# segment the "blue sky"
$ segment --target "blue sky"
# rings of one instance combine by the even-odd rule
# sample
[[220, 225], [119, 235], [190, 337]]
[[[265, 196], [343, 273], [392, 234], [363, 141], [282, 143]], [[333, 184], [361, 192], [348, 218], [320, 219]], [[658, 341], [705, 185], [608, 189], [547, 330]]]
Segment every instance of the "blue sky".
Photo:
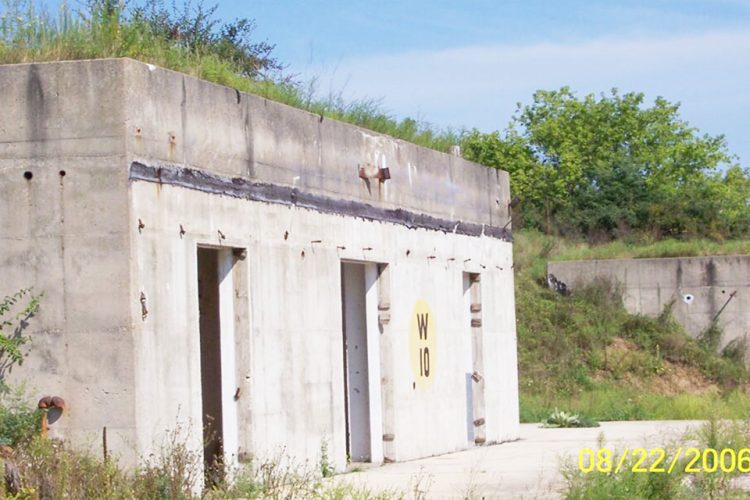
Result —
[[662, 0], [608, 1], [470, 0], [456, 1], [396, 0], [344, 1], [296, 0], [220, 0], [218, 14], [226, 20], [243, 17], [257, 20], [257, 36], [277, 45], [274, 54], [302, 79], [316, 78], [320, 93], [341, 93], [352, 98], [379, 98], [387, 111], [398, 117], [412, 116], [443, 127], [474, 127], [487, 131], [506, 128], [519, 102], [527, 103], [536, 89], [553, 89], [568, 85], [580, 94], [606, 92], [615, 86], [622, 91], [644, 91], [649, 102], [658, 95], [682, 103], [681, 116], [704, 133], [725, 134], [731, 151], [739, 156], [744, 166], [750, 165], [750, 0]]
[[750, 0], [678, 1], [464, 1], [386, 0], [376, 1], [255, 0], [220, 2], [219, 13], [223, 18], [248, 17], [257, 19], [257, 36], [276, 44], [275, 55], [303, 78], [317, 77], [320, 92], [343, 92], [346, 96], [380, 98], [385, 108], [398, 117], [413, 116], [441, 126], [476, 127], [485, 131], [505, 128], [519, 102], [529, 102], [533, 91], [569, 85], [580, 94], [607, 91], [614, 86], [623, 91], [643, 91], [649, 100], [659, 96], [682, 103], [682, 116], [703, 132], [726, 135], [731, 151], [739, 155], [744, 166], [750, 166]]

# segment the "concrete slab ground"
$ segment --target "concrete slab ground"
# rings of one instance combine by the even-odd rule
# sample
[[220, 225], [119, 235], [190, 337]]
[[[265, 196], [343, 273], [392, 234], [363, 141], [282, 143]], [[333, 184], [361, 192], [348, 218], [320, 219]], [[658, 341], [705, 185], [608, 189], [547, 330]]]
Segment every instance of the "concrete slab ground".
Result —
[[363, 471], [337, 476], [337, 481], [345, 481], [378, 492], [387, 490], [403, 492], [406, 498], [559, 498], [564, 484], [559, 468], [566, 459], [576, 464], [581, 450], [586, 447], [597, 449], [602, 438], [606, 447], [619, 449], [638, 446], [647, 448], [667, 445], [680, 438], [690, 429], [698, 428], [702, 421], [639, 421], [635, 422], [603, 422], [599, 428], [567, 429], [544, 429], [538, 424], [521, 424], [520, 440], [456, 453], [370, 468]]

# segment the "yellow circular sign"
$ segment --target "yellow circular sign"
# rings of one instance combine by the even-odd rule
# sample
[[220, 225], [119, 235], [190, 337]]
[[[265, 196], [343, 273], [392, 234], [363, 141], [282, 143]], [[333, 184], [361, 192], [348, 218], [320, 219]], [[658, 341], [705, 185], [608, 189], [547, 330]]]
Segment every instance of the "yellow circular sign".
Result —
[[428, 388], [432, 383], [435, 376], [436, 344], [436, 332], [435, 319], [427, 302], [420, 299], [415, 304], [411, 318], [410, 335], [410, 359], [416, 386], [422, 389]]

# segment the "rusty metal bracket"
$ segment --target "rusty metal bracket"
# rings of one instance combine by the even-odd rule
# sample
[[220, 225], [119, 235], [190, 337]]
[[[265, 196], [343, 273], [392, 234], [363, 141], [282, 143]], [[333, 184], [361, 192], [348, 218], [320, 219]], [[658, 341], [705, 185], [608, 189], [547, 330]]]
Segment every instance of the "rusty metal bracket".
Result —
[[367, 163], [363, 165], [359, 164], [358, 173], [359, 178], [364, 180], [373, 179], [377, 179], [382, 182], [391, 179], [389, 168], [378, 167], [371, 164]]

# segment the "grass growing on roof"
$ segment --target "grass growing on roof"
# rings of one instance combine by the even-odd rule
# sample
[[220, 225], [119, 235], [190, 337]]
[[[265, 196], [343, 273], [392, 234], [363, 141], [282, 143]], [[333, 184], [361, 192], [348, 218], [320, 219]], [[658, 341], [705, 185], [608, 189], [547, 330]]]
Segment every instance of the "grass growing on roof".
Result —
[[56, 16], [50, 15], [36, 0], [0, 0], [0, 64], [126, 57], [153, 64], [299, 108], [326, 117], [346, 122], [440, 151], [446, 151], [450, 146], [459, 142], [461, 132], [439, 128], [411, 118], [397, 119], [386, 111], [378, 99], [344, 99], [341, 92], [332, 92], [324, 97], [318, 97], [316, 80], [302, 84], [283, 72], [283, 65], [270, 55], [274, 45], [252, 41], [253, 21], [244, 19], [222, 25], [214, 17], [215, 7], [205, 8], [202, 3], [193, 4], [186, 2], [181, 11], [166, 7], [162, 0], [145, 0], [127, 8], [115, 0], [91, 0], [76, 12], [63, 1]]

